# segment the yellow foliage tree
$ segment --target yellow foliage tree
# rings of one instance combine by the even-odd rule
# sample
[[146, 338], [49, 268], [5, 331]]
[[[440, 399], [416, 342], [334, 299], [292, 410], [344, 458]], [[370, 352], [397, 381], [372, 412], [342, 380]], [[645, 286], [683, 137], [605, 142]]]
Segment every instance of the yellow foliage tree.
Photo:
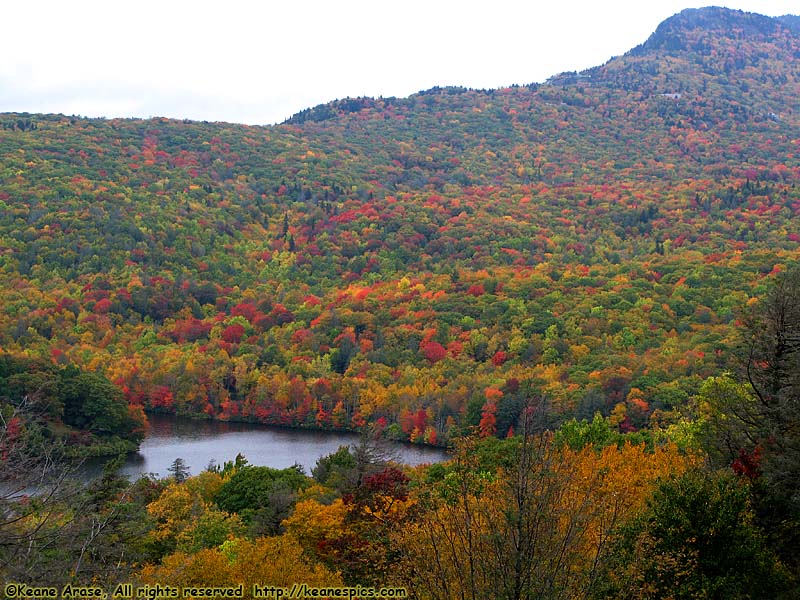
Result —
[[227, 539], [243, 532], [244, 526], [238, 515], [231, 515], [215, 507], [212, 502], [213, 497], [223, 483], [223, 479], [218, 473], [204, 472], [199, 475], [188, 479], [183, 483], [174, 483], [168, 486], [159, 497], [147, 506], [148, 513], [155, 521], [155, 527], [149, 534], [158, 554], [170, 553], [175, 550], [193, 551], [218, 545]]
[[480, 476], [470, 443], [459, 449], [455, 466], [443, 481], [419, 492], [421, 510], [418, 517], [391, 537], [400, 558], [395, 574], [398, 583], [414, 590], [423, 598], [452, 599], [554, 597], [585, 597], [610, 555], [610, 535], [625, 518], [639, 510], [659, 477], [683, 472], [693, 460], [679, 454], [674, 446], [647, 452], [643, 446], [611, 446], [598, 451], [590, 446], [579, 451], [554, 446], [548, 435], [526, 435], [522, 439], [509, 467], [488, 478]]
[[294, 511], [283, 523], [288, 533], [292, 534], [311, 554], [321, 541], [333, 539], [342, 535], [345, 530], [345, 520], [347, 509], [341, 499], [336, 499], [333, 503], [326, 505], [312, 499], [299, 501], [296, 505]]
[[295, 538], [289, 534], [275, 537], [265, 537], [252, 540], [237, 538], [230, 540], [215, 548], [205, 549], [193, 554], [179, 552], [166, 557], [159, 566], [150, 565], [141, 570], [138, 578], [139, 584], [156, 584], [176, 586], [243, 586], [243, 598], [253, 598], [252, 591], [254, 585], [289, 587], [296, 583], [305, 583], [312, 587], [342, 586], [343, 582], [338, 573], [329, 570], [323, 565], [308, 558]]

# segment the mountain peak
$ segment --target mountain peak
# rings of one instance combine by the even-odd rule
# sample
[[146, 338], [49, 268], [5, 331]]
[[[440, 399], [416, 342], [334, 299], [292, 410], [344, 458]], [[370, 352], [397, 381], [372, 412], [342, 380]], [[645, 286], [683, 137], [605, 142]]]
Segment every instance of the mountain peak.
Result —
[[655, 50], [679, 51], [684, 50], [704, 50], [701, 37], [696, 36], [698, 32], [714, 32], [730, 38], [747, 38], [768, 41], [782, 30], [796, 31], [796, 27], [792, 27], [793, 21], [791, 16], [776, 18], [743, 11], [713, 6], [696, 9], [686, 9], [662, 22], [646, 42], [633, 50], [632, 54], [639, 55]]

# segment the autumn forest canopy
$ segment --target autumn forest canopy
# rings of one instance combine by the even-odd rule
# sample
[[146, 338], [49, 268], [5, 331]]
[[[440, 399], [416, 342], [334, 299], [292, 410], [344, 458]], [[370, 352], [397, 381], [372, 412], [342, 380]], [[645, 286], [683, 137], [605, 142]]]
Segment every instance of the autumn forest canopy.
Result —
[[[335, 454], [312, 475], [235, 463], [187, 479], [141, 482], [131, 491], [109, 475], [83, 500], [88, 514], [119, 518], [123, 510], [150, 524], [146, 533], [107, 522], [117, 539], [137, 538], [130, 560], [142, 581], [166, 581], [214, 571], [233, 583], [282, 554], [307, 570], [296, 577], [352, 585], [395, 581], [427, 597], [658, 597], [680, 588], [684, 597], [743, 598], [768, 581], [777, 595], [799, 572], [790, 552], [800, 530], [798, 431], [800, 295], [800, 28], [797, 17], [773, 18], [723, 9], [687, 10], [664, 22], [644, 44], [593, 69], [556, 75], [545, 83], [491, 90], [435, 88], [404, 98], [348, 98], [301, 111], [281, 125], [264, 127], [170, 120], [94, 119], [44, 114], [0, 113], [0, 461], [36, 465], [38, 447], [62, 448], [64, 458], [134, 449], [146, 431], [146, 411], [317, 429], [369, 430], [374, 437], [456, 447], [454, 462], [411, 472], [357, 452]], [[721, 559], [718, 548], [680, 546], [714, 529], [741, 554]], [[120, 557], [99, 553], [79, 564], [98, 573]], [[703, 522], [696, 503], [717, 510], [718, 523]], [[24, 519], [0, 526], [0, 557], [5, 532], [26, 527]], [[517, 572], [500, 567], [515, 552]], [[686, 558], [691, 577], [675, 565]], [[736, 565], [751, 564], [748, 580]], [[442, 561], [426, 572], [432, 554]]]

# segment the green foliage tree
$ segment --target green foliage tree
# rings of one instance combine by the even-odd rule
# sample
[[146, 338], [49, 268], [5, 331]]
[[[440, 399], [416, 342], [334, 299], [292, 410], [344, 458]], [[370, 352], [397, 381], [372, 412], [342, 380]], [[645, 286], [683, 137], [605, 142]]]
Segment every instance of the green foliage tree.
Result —
[[246, 465], [236, 471], [220, 488], [214, 496], [214, 501], [222, 510], [240, 515], [245, 522], [253, 528], [263, 533], [277, 533], [280, 529], [280, 523], [287, 517], [299, 491], [308, 486], [310, 481], [299, 466], [282, 469], [276, 469], [269, 467]]
[[613, 427], [607, 418], [603, 418], [599, 413], [595, 413], [594, 417], [591, 421], [572, 419], [563, 423], [554, 433], [554, 442], [559, 445], [566, 445], [575, 450], [579, 450], [590, 444], [598, 450], [610, 445], [622, 446], [626, 442], [634, 444], [645, 443], [652, 448], [653, 442], [650, 432], [639, 432], [624, 434], [619, 432], [618, 428]]
[[136, 431], [136, 424], [128, 412], [127, 404], [120, 389], [100, 374], [81, 372], [74, 368], [68, 368], [61, 373], [59, 395], [64, 407], [63, 419], [66, 424], [101, 435], [118, 435], [122, 437], [143, 437], [143, 431]]
[[356, 458], [351, 451], [349, 446], [340, 446], [336, 452], [319, 458], [315, 466], [312, 470], [312, 477], [319, 483], [332, 488], [342, 491], [350, 488], [354, 478], [353, 474], [357, 468]]
[[729, 473], [710, 474], [699, 470], [692, 470], [680, 476], [666, 480], [657, 487], [642, 514], [621, 529], [613, 561], [608, 567], [604, 586], [599, 586], [597, 596], [610, 598], [745, 599], [776, 597], [790, 590], [787, 574], [767, 545], [766, 539], [754, 523], [748, 487]]
[[761, 301], [754, 305], [747, 319], [742, 348], [742, 367], [739, 381], [728, 375], [707, 380], [701, 389], [699, 410], [703, 418], [703, 439], [712, 459], [720, 466], [731, 466], [735, 472], [751, 481], [756, 512], [760, 524], [768, 534], [771, 543], [796, 576], [800, 576], [800, 564], [794, 551], [800, 542], [800, 268], [795, 268], [779, 276]]
[[752, 420], [754, 408], [757, 412], [756, 434], [764, 447], [765, 454], [763, 463], [764, 475], [778, 497], [787, 502], [795, 514], [800, 514], [800, 266], [780, 276], [751, 316], [747, 330], [747, 358], [745, 370], [748, 382], [757, 401], [739, 420]]
[[182, 483], [190, 476], [190, 471], [184, 460], [178, 456], [167, 469], [167, 470], [177, 483]]

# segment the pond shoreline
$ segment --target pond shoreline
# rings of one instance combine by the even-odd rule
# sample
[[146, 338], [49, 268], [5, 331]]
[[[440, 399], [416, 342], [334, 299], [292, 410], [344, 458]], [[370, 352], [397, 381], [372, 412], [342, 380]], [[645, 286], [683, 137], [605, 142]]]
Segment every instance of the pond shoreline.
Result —
[[[168, 466], [177, 458], [183, 459], [195, 475], [211, 464], [221, 465], [236, 458], [237, 454], [243, 455], [250, 464], [285, 468], [299, 463], [309, 475], [319, 458], [335, 452], [342, 445], [352, 446], [359, 443], [360, 436], [358, 432], [286, 427], [240, 421], [226, 421], [149, 413], [150, 428], [138, 451], [129, 454], [119, 472], [130, 479], [152, 473], [159, 477], [168, 476]], [[449, 460], [449, 454], [442, 448], [389, 440], [378, 440], [378, 444], [389, 451], [398, 462], [413, 465]], [[100, 473], [108, 458], [87, 461], [89, 477], [94, 477]]]
[[[172, 413], [149, 410], [144, 410], [149, 422], [151, 416], [162, 417], [168, 417], [190, 421], [228, 423], [237, 423], [280, 430], [296, 431], [327, 432], [338, 434], [346, 434], [361, 435], [362, 431], [358, 429], [348, 428], [325, 427], [292, 425], [276, 423], [266, 423], [262, 421], [241, 418], [225, 419], [216, 419], [202, 413], [198, 415]], [[445, 451], [449, 448], [449, 444], [432, 444], [425, 442], [418, 443], [407, 440], [386, 438], [382, 436], [380, 439], [390, 443], [404, 444], [413, 447], [419, 447], [437, 449]]]

